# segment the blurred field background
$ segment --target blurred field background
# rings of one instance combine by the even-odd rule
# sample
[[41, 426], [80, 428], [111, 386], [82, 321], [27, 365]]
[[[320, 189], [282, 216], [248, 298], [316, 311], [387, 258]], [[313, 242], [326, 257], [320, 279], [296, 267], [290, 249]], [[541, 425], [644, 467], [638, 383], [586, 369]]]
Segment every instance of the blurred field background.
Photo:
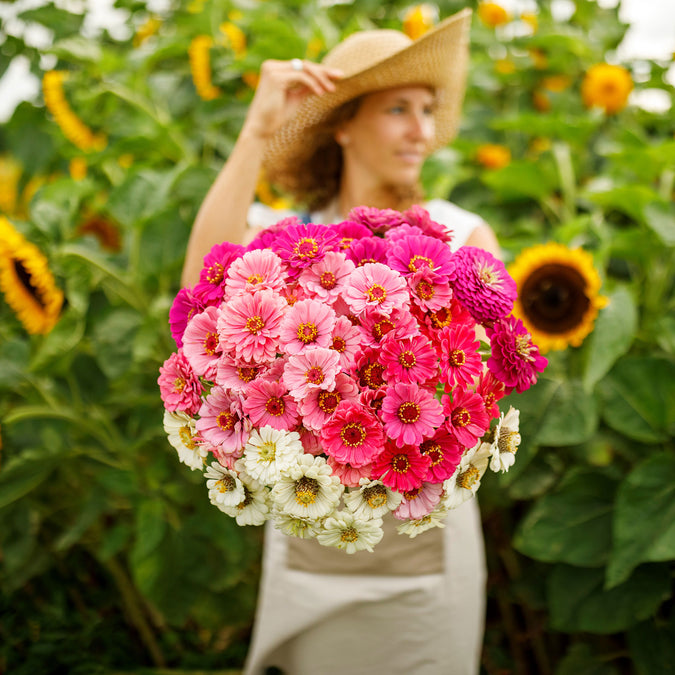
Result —
[[[208, 503], [203, 477], [180, 464], [163, 431], [157, 369], [173, 349], [167, 323], [191, 224], [202, 198], [233, 145], [264, 58], [319, 57], [345, 34], [371, 26], [400, 28], [415, 36], [466, 5], [474, 8], [470, 79], [460, 137], [430, 161], [423, 177], [428, 192], [480, 213], [495, 228], [523, 293], [543, 279], [556, 291], [578, 292], [579, 303], [562, 303], [566, 332], [530, 315], [532, 333], [548, 350], [549, 368], [536, 387], [501, 403], [520, 408], [522, 443], [511, 471], [486, 477], [480, 493], [489, 563], [488, 620], [482, 669], [488, 675], [660, 675], [675, 671], [675, 610], [673, 588], [675, 549], [675, 250], [675, 124], [672, 50], [634, 51], [621, 44], [629, 28], [612, 2], [545, 0], [518, 5], [450, 0], [417, 6], [406, 2], [298, 0], [191, 0], [161, 3], [117, 0], [114, 21], [96, 29], [83, 1], [33, 3], [0, 3], [0, 74], [25, 67], [36, 78], [0, 101], [6, 112], [0, 135], [0, 669], [13, 675], [119, 673], [238, 673], [246, 651], [256, 599], [262, 531], [238, 526]], [[288, 199], [261, 176], [257, 198], [284, 207]], [[658, 28], [672, 22], [673, 2], [661, 2]]]

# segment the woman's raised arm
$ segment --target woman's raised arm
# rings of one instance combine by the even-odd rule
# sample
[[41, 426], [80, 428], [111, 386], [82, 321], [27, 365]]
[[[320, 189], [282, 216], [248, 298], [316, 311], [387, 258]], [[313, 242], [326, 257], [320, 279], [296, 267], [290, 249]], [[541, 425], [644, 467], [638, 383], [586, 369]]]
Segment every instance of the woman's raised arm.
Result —
[[197, 214], [189, 240], [182, 275], [182, 286], [192, 285], [197, 281], [204, 257], [214, 244], [224, 241], [239, 242], [244, 238], [248, 210], [253, 200], [267, 142], [270, 137], [293, 115], [301, 101], [309, 94], [319, 95], [335, 89], [334, 81], [342, 76], [339, 71], [315, 63], [295, 60], [291, 61], [268, 60], [262, 64], [260, 80], [240, 134], [230, 156], [206, 196]]

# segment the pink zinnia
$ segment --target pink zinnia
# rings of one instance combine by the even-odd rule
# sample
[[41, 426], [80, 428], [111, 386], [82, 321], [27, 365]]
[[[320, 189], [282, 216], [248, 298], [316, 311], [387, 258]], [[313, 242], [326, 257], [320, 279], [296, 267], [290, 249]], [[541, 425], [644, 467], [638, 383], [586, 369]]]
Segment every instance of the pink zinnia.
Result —
[[479, 395], [466, 390], [455, 388], [452, 394], [452, 401], [449, 395], [442, 396], [443, 410], [447, 417], [446, 427], [449, 433], [455, 437], [460, 444], [466, 448], [472, 448], [487, 429], [490, 421], [484, 406], [483, 399]]
[[351, 260], [347, 260], [342, 252], [328, 251], [322, 260], [303, 270], [298, 279], [298, 283], [309, 296], [331, 304], [335, 301], [345, 287], [349, 277], [355, 266]]
[[418, 520], [431, 513], [440, 502], [443, 490], [443, 485], [425, 482], [419, 488], [415, 488], [403, 492], [403, 499], [401, 503], [393, 512], [393, 516], [400, 520], [411, 519]]
[[439, 310], [450, 303], [452, 296], [452, 292], [451, 288], [447, 282], [441, 282], [435, 273], [431, 270], [423, 268], [417, 272], [406, 277], [412, 302], [425, 311], [434, 311]]
[[525, 328], [521, 320], [513, 316], [509, 316], [497, 322], [486, 331], [490, 339], [492, 356], [487, 361], [488, 369], [500, 380], [505, 383], [506, 393], [511, 393], [515, 387], [517, 392], [521, 393], [537, 382], [537, 373], [544, 371], [549, 361], [540, 355], [538, 347], [532, 342], [531, 336]]
[[334, 350], [318, 347], [313, 347], [301, 353], [290, 356], [284, 368], [283, 379], [292, 396], [298, 400], [307, 396], [312, 389], [321, 389], [330, 390], [334, 388], [336, 376], [339, 370], [339, 356]]
[[305, 453], [315, 456], [323, 454], [323, 448], [321, 444], [320, 436], [314, 432], [303, 427], [299, 427], [299, 431], [300, 439]]
[[361, 340], [361, 332], [357, 326], [354, 326], [348, 318], [344, 316], [339, 316], [336, 321], [333, 329], [330, 347], [339, 354], [340, 360], [340, 367], [345, 370], [350, 370], [354, 363], [355, 357], [360, 348]]
[[373, 236], [353, 241], [348, 249], [345, 250], [346, 257], [355, 264], [357, 268], [369, 263], [381, 263], [386, 264], [386, 243], [382, 238]]
[[332, 333], [337, 317], [331, 307], [317, 300], [307, 299], [297, 301], [286, 313], [280, 325], [279, 340], [280, 347], [285, 353], [290, 355], [300, 353], [311, 347], [319, 347], [328, 348], [332, 343]]
[[326, 453], [342, 464], [348, 463], [355, 467], [359, 467], [371, 463], [376, 456], [382, 451], [384, 442], [384, 435], [381, 423], [369, 409], [353, 401], [341, 401], [332, 417], [324, 426], [321, 431], [321, 437]]
[[459, 444], [455, 437], [448, 433], [446, 427], [441, 427], [436, 432], [433, 437], [424, 441], [420, 446], [420, 451], [422, 455], [429, 457], [430, 463], [425, 481], [432, 483], [441, 483], [451, 477], [459, 463], [465, 449], [463, 445]]
[[305, 427], [318, 431], [331, 419], [341, 401], [345, 400], [352, 401], [357, 401], [359, 391], [355, 381], [344, 373], [337, 373], [334, 388], [330, 390], [318, 389], [311, 390], [307, 396], [298, 401], [298, 410], [302, 418], [302, 422]]
[[373, 207], [360, 206], [352, 209], [348, 215], [349, 219], [355, 222], [365, 225], [374, 232], [384, 232], [405, 222], [405, 217], [398, 211], [391, 209], [380, 209]]
[[244, 254], [245, 250], [243, 246], [227, 242], [214, 245], [204, 259], [199, 281], [193, 289], [193, 293], [206, 304], [218, 303], [223, 298], [225, 287], [225, 279], [230, 265]]
[[440, 282], [448, 282], [452, 276], [454, 271], [453, 255], [450, 248], [445, 244], [437, 239], [423, 235], [412, 235], [398, 239], [387, 251], [387, 261], [390, 267], [405, 276], [415, 273], [423, 269], [430, 270], [436, 273]]
[[202, 437], [228, 454], [240, 452], [248, 439], [251, 423], [243, 414], [241, 400], [238, 396], [232, 395], [217, 385], [211, 389], [199, 411], [200, 418], [195, 424]]
[[444, 420], [442, 406], [432, 393], [416, 385], [402, 382], [398, 382], [387, 387], [385, 398], [382, 404], [381, 415], [387, 435], [396, 442], [397, 447], [410, 444], [419, 445], [424, 439], [433, 435], [436, 427], [442, 424]]
[[411, 208], [404, 212], [404, 216], [407, 222], [412, 226], [418, 227], [426, 234], [442, 241], [449, 243], [452, 239], [452, 231], [445, 226], [431, 219], [429, 212], [418, 205], [413, 205]]
[[292, 430], [298, 422], [299, 418], [297, 404], [284, 385], [277, 381], [271, 381], [262, 379], [251, 383], [246, 390], [246, 396], [243, 403], [244, 412], [249, 416], [254, 426], [259, 427], [268, 425], [277, 430]]
[[438, 374], [438, 357], [431, 343], [426, 337], [420, 335], [399, 340], [392, 338], [385, 339], [381, 344], [382, 354], [381, 359], [386, 368], [385, 375], [388, 382], [423, 383]]
[[294, 278], [303, 269], [321, 260], [326, 252], [337, 249], [339, 241], [336, 234], [327, 226], [311, 223], [291, 223], [277, 236], [272, 245], [273, 251], [289, 265], [289, 275]]
[[225, 282], [225, 297], [229, 298], [241, 292], [250, 292], [266, 288], [275, 291], [279, 291], [285, 286], [281, 259], [270, 250], [252, 250], [244, 254], [242, 258], [235, 260], [229, 268]]
[[440, 333], [445, 327], [452, 325], [464, 323], [473, 327], [477, 324], [469, 312], [454, 298], [449, 303], [437, 310], [425, 312], [420, 319], [420, 326], [425, 334], [430, 338], [435, 345], [439, 345]]
[[264, 363], [272, 361], [277, 354], [280, 326], [288, 304], [284, 299], [270, 290], [263, 290], [250, 293], [245, 293], [234, 297], [222, 306], [221, 313], [218, 323], [218, 330], [224, 349], [232, 352], [236, 358], [247, 362]]
[[273, 249], [273, 244], [277, 237], [291, 224], [300, 225], [301, 222], [297, 216], [289, 216], [259, 231], [246, 248], [247, 251], [263, 249]]
[[169, 321], [171, 333], [178, 347], [182, 347], [182, 337], [189, 321], [194, 315], [202, 311], [205, 307], [194, 294], [191, 288], [186, 287], [180, 290], [176, 295], [169, 313]]
[[227, 358], [223, 354], [218, 363], [216, 378], [216, 383], [226, 389], [231, 389], [238, 392], [243, 392], [251, 382], [252, 382], [265, 370], [264, 366], [253, 365]]
[[385, 240], [389, 246], [393, 246], [399, 239], [414, 235], [422, 235], [424, 234], [420, 228], [405, 223], [387, 231], [384, 236]]
[[366, 343], [371, 346], [378, 346], [385, 338], [392, 339], [401, 339], [419, 334], [419, 325], [410, 311], [405, 308], [397, 308], [387, 313], [380, 311], [379, 308], [368, 307], [360, 317], [360, 329]]
[[508, 273], [503, 263], [485, 250], [470, 246], [463, 246], [453, 254], [455, 266], [455, 277], [453, 281], [454, 296], [464, 305], [479, 323], [488, 324], [506, 315], [511, 311], [517, 295], [516, 283]]
[[339, 250], [344, 251], [349, 248], [355, 240], [373, 236], [371, 230], [362, 224], [347, 220], [330, 226], [331, 231], [335, 232], [339, 240]]
[[379, 263], [369, 263], [356, 269], [350, 276], [349, 283], [342, 294], [352, 312], [359, 316], [368, 307], [378, 308], [382, 312], [389, 312], [396, 308], [408, 307], [409, 297], [405, 281], [401, 276], [386, 265]]
[[370, 478], [370, 474], [372, 470], [372, 464], [368, 464], [358, 467], [356, 467], [348, 463], [340, 463], [332, 457], [328, 455], [327, 464], [331, 467], [333, 474], [339, 478], [342, 484], [348, 487], [358, 487], [360, 483], [361, 478]]
[[222, 351], [217, 325], [219, 311], [218, 307], [207, 307], [204, 311], [194, 316], [189, 322], [183, 336], [183, 352], [197, 376], [203, 377], [214, 381], [217, 370], [218, 361]]
[[478, 351], [480, 344], [473, 328], [465, 324], [454, 324], [442, 329], [438, 335], [440, 346], [441, 381], [446, 384], [446, 390], [455, 385], [465, 386], [473, 383], [483, 370], [481, 356]]
[[384, 378], [385, 366], [380, 359], [381, 355], [380, 351], [370, 347], [365, 347], [356, 357], [354, 367], [354, 374], [358, 379], [359, 385], [363, 388], [377, 389], [384, 386], [386, 382]]
[[506, 394], [505, 390], [504, 383], [495, 377], [490, 370], [486, 370], [482, 374], [475, 391], [482, 397], [484, 402], [486, 411], [490, 417], [495, 418], [500, 417], [500, 411], [497, 402]]
[[384, 449], [373, 463], [371, 478], [378, 479], [384, 484], [396, 491], [403, 492], [412, 490], [421, 487], [425, 478], [431, 459], [422, 455], [417, 447], [411, 446], [396, 447], [393, 443], [386, 443]]
[[200, 381], [190, 366], [181, 348], [169, 357], [159, 369], [160, 375], [158, 379], [161, 397], [166, 409], [172, 412], [180, 410], [191, 416], [196, 415], [202, 403], [201, 396], [203, 389]]

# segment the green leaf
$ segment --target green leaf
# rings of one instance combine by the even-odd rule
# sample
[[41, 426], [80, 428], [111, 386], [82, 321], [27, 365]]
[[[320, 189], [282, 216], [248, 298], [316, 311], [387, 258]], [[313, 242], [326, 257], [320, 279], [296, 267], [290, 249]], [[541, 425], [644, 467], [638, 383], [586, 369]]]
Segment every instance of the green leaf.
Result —
[[134, 310], [123, 308], [111, 312], [103, 317], [95, 326], [92, 340], [94, 347], [94, 353], [100, 368], [108, 378], [115, 379], [130, 369], [133, 362], [132, 349], [135, 335], [141, 322], [141, 318]]
[[51, 3], [41, 7], [39, 7], [22, 12], [19, 16], [23, 21], [30, 22], [36, 22], [41, 24], [53, 32], [56, 39], [78, 33], [84, 21], [84, 14], [75, 14], [56, 7]]
[[13, 339], [3, 343], [0, 352], [0, 389], [11, 388], [16, 387], [25, 377], [24, 373], [27, 368], [29, 357], [29, 346], [28, 342], [24, 340]]
[[69, 62], [79, 62], [97, 64], [102, 58], [103, 52], [101, 46], [96, 42], [81, 36], [74, 36], [69, 38], [61, 39], [44, 51]]
[[614, 521], [614, 541], [607, 573], [607, 587], [611, 588], [623, 582], [637, 565], [646, 561], [675, 560], [675, 456], [669, 453], [660, 453], [652, 456], [637, 466], [622, 482], [617, 493], [616, 510]]
[[54, 550], [60, 552], [66, 551], [81, 540], [86, 531], [93, 525], [106, 508], [106, 505], [103, 494], [99, 491], [94, 491], [81, 505], [75, 519], [63, 532], [54, 543]]
[[650, 357], [626, 357], [619, 361], [609, 374], [599, 384], [603, 404], [602, 417], [611, 428], [635, 440], [647, 443], [657, 443], [666, 439], [675, 413], [666, 403], [672, 398], [672, 385], [675, 380], [675, 364], [665, 359]]
[[560, 564], [555, 567], [548, 578], [548, 591], [551, 616], [551, 626], [556, 630], [573, 633], [582, 632], [605, 634], [620, 632], [654, 615], [659, 606], [670, 596], [671, 579], [668, 565], [649, 565], [638, 568], [626, 582], [609, 590], [603, 590], [604, 570], [574, 567]]
[[540, 199], [549, 195], [557, 186], [557, 180], [554, 169], [548, 165], [541, 162], [536, 164], [523, 161], [516, 161], [503, 168], [483, 173], [483, 181], [496, 192], [505, 199], [517, 199], [525, 197]]
[[671, 616], [665, 620], [659, 618], [646, 621], [631, 628], [628, 634], [628, 642], [632, 661], [639, 675], [661, 675], [675, 672], [675, 613], [671, 612]]
[[84, 334], [85, 326], [85, 318], [76, 311], [68, 309], [64, 314], [51, 332], [45, 338], [31, 360], [30, 371], [36, 373], [44, 370], [54, 365], [64, 365], [59, 362], [63, 359], [78, 346]]
[[611, 543], [611, 529], [614, 493], [616, 488], [615, 481], [600, 472], [584, 469], [573, 469], [565, 477], [555, 491], [540, 498], [521, 522], [512, 543], [522, 553], [543, 562], [562, 562], [572, 565], [590, 567], [603, 565], [606, 561]]
[[555, 675], [617, 675], [618, 671], [611, 665], [603, 662], [599, 655], [593, 653], [589, 644], [579, 643], [572, 645], [564, 657], [555, 670]]
[[584, 365], [583, 380], [584, 387], [588, 391], [592, 390], [595, 385], [611, 368], [619, 357], [626, 353], [633, 342], [637, 328], [637, 309], [630, 291], [626, 286], [620, 286], [610, 294], [608, 305], [599, 312], [593, 331], [586, 339], [581, 350], [581, 357]]
[[675, 246], [675, 207], [672, 203], [660, 202], [654, 202], [645, 206], [644, 211], [644, 221], [649, 228], [653, 230], [665, 245], [671, 247]]
[[19, 457], [0, 472], [0, 509], [26, 495], [34, 490], [47, 478], [57, 465], [58, 461], [56, 457], [47, 457], [42, 454], [34, 453], [27, 454], [23, 457]]
[[133, 560], [141, 560], [154, 552], [157, 548], [165, 535], [167, 528], [166, 516], [163, 503], [159, 498], [142, 500], [140, 506], [136, 507], [135, 534], [135, 540], [131, 555]]

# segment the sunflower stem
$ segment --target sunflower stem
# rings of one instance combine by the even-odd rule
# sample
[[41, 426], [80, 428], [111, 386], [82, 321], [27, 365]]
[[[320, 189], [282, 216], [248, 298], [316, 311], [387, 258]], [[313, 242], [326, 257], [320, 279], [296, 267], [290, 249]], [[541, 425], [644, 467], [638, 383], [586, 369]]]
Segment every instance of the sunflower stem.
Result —
[[670, 201], [675, 185], [675, 170], [671, 169], [664, 169], [660, 175], [659, 184], [659, 189], [658, 191], [661, 198], [666, 201]]
[[571, 220], [576, 214], [576, 184], [575, 173], [570, 150], [569, 145], [565, 143], [555, 142], [552, 148], [560, 179], [560, 183], [563, 200], [563, 221]]

